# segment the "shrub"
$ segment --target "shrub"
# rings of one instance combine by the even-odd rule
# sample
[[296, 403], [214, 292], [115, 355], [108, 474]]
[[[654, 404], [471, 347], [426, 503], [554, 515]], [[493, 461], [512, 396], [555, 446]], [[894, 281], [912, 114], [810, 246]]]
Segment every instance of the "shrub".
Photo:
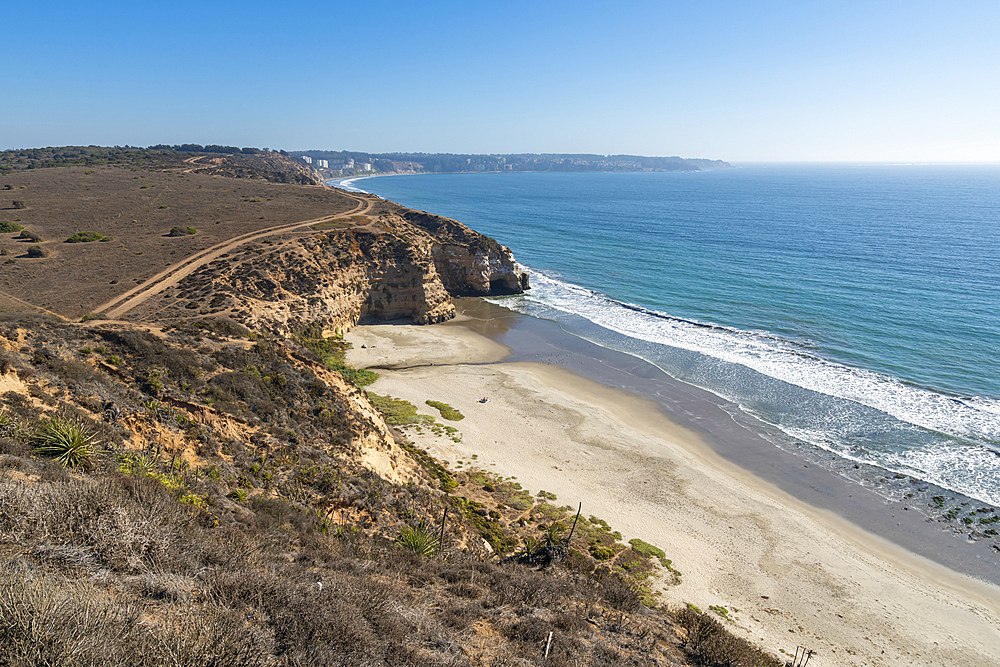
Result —
[[50, 256], [47, 250], [38, 245], [32, 245], [27, 248], [26, 253], [27, 257], [32, 258], [44, 258]]
[[780, 667], [781, 663], [743, 638], [732, 635], [716, 620], [691, 608], [686, 608], [674, 613], [675, 620], [688, 631], [685, 649], [694, 656], [698, 664], [703, 664], [738, 667]]
[[[373, 383], [380, 377], [378, 373], [364, 369], [356, 369], [345, 364], [345, 351], [350, 347], [349, 343], [333, 338], [312, 337], [304, 334], [300, 341], [302, 345], [312, 351], [329, 368], [341, 374], [345, 380], [363, 388]], [[319, 335], [321, 332], [317, 330], [311, 330], [306, 333]]]
[[85, 232], [77, 232], [65, 240], [65, 243], [85, 243], [103, 240], [104, 236], [98, 233], [90, 231]]
[[23, 226], [15, 222], [11, 222], [6, 220], [0, 220], [0, 233], [9, 233], [18, 232], [23, 230]]
[[197, 230], [194, 228], [189, 226], [185, 227], [179, 226], [173, 226], [166, 236], [173, 237], [177, 237], [196, 234]]
[[43, 240], [41, 236], [35, 232], [27, 229], [22, 229], [20, 233], [17, 238], [26, 240], [38, 243]]
[[27, 208], [23, 200], [13, 200], [12, 205], [14, 209], [23, 209]]
[[386, 423], [392, 425], [401, 425], [414, 423], [418, 423], [420, 420], [416, 412], [416, 407], [407, 401], [377, 394], [373, 392], [367, 392], [368, 397], [376, 408], [385, 418]]
[[441, 414], [442, 418], [454, 421], [458, 421], [464, 419], [464, 416], [461, 412], [447, 404], [437, 401], [427, 400], [426, 403], [428, 406], [436, 408]]
[[41, 420], [31, 438], [32, 444], [34, 444], [36, 453], [53, 458], [67, 468], [86, 467], [91, 463], [95, 453], [95, 436], [88, 431], [83, 424], [60, 418], [49, 418]]
[[124, 475], [147, 476], [152, 476], [156, 471], [156, 461], [148, 455], [140, 453], [130, 452], [126, 452], [118, 455], [119, 469]]

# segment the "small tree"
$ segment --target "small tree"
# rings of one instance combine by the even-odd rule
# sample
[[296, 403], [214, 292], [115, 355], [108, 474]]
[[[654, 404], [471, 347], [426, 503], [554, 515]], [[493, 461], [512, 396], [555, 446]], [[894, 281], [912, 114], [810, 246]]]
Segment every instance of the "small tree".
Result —
[[14, 210], [15, 209], [23, 209], [27, 208], [23, 200], [13, 200], [12, 202]]

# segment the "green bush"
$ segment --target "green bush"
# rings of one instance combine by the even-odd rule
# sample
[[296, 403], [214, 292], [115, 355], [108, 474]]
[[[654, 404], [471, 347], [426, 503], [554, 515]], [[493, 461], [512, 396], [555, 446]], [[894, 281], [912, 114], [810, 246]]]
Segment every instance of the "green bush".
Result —
[[43, 258], [48, 257], [49, 254], [47, 250], [38, 245], [32, 245], [27, 248], [26, 253], [27, 257], [32, 258]]
[[194, 235], [198, 232], [194, 227], [186, 226], [187, 227], [177, 226], [172, 227], [167, 236], [172, 237], [177, 237], [189, 235]]
[[82, 243], [93, 242], [102, 240], [104, 236], [98, 233], [91, 231], [85, 232], [77, 232], [65, 240], [65, 243]]
[[124, 452], [118, 455], [118, 465], [119, 471], [126, 475], [131, 475], [143, 477], [152, 477], [156, 472], [156, 462], [153, 458], [146, 454], [133, 452]]
[[385, 418], [386, 423], [392, 425], [400, 425], [418, 423], [420, 420], [417, 414], [415, 406], [407, 401], [400, 399], [396, 399], [388, 395], [384, 396], [371, 392], [367, 392], [368, 397], [375, 407]]
[[[335, 338], [310, 337], [304, 336], [300, 340], [301, 344], [319, 357], [328, 368], [337, 372], [346, 380], [361, 388], [371, 385], [381, 376], [377, 373], [366, 369], [357, 369], [345, 364], [345, 351], [350, 348], [350, 344]], [[308, 333], [320, 333], [317, 331], [312, 331]]]
[[23, 226], [15, 222], [11, 222], [6, 220], [0, 220], [0, 233], [9, 233], [18, 232], [22, 230]]
[[30, 230], [26, 229], [22, 229], [20, 233], [17, 238], [26, 240], [34, 242], [40, 242], [43, 240], [40, 235]]
[[424, 402], [429, 406], [436, 408], [441, 414], [442, 418], [454, 421], [458, 421], [464, 419], [464, 415], [459, 411], [447, 404], [437, 401], [428, 400]]
[[95, 436], [89, 432], [83, 424], [60, 418], [46, 418], [39, 422], [31, 439], [37, 453], [54, 459], [66, 467], [73, 468], [89, 466], [95, 454]]

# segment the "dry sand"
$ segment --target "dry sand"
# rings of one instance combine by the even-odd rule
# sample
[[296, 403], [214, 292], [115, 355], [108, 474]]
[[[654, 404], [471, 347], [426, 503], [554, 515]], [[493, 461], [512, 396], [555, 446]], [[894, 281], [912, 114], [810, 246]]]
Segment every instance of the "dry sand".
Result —
[[637, 537], [663, 548], [683, 575], [681, 585], [662, 587], [662, 601], [673, 608], [689, 602], [706, 611], [712, 605], [730, 609], [728, 627], [773, 653], [791, 658], [799, 644], [816, 651], [809, 667], [860, 666], [1000, 666], [1000, 588], [963, 576], [855, 527], [834, 514], [808, 505], [717, 456], [698, 435], [671, 422], [649, 401], [575, 375], [564, 368], [538, 363], [502, 363], [507, 349], [458, 322], [435, 326], [379, 325], [358, 327], [346, 337], [355, 345], [347, 360], [354, 365], [389, 367], [371, 390], [408, 400], [429, 414], [428, 399], [446, 402], [463, 412], [460, 443], [428, 433], [413, 435], [415, 442], [446, 462], [466, 461], [504, 476], [514, 476], [526, 489], [552, 491], [564, 505], [583, 503], [584, 513], [604, 518], [627, 539]]

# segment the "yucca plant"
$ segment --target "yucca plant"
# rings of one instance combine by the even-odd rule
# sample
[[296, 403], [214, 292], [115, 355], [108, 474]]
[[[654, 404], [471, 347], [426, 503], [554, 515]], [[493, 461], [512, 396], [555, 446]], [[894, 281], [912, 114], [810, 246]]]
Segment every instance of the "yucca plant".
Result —
[[531, 536], [526, 536], [523, 540], [522, 548], [519, 555], [530, 556], [541, 546], [541, 544], [538, 540]]
[[68, 468], [86, 467], [90, 464], [95, 454], [96, 447], [95, 438], [82, 423], [63, 418], [43, 418], [36, 427], [31, 437], [31, 441], [37, 454], [53, 458]]
[[441, 541], [436, 528], [422, 520], [416, 524], [404, 526], [400, 531], [395, 541], [401, 547], [422, 556], [430, 556], [441, 552]]
[[551, 547], [563, 544], [563, 536], [567, 529], [566, 525], [560, 521], [556, 521], [549, 525], [545, 530], [545, 537], [544, 542], [546, 547]]

